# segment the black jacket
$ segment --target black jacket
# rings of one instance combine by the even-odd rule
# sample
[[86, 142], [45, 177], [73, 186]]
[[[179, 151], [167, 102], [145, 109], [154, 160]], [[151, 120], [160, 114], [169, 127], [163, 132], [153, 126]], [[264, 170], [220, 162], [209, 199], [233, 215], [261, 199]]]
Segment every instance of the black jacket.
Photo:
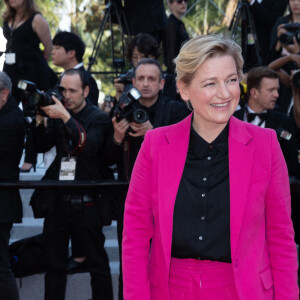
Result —
[[125, 0], [124, 12], [125, 14], [129, 29], [131, 35], [135, 35], [141, 32], [148, 33], [152, 33], [161, 31], [165, 29], [167, 20], [163, 0]]
[[189, 39], [189, 37], [184, 24], [181, 20], [177, 19], [172, 13], [167, 22], [167, 27], [164, 34], [163, 44], [164, 52], [164, 62], [167, 68], [168, 73], [175, 73], [175, 66], [173, 62], [174, 59], [178, 54], [182, 45], [185, 41]]
[[270, 39], [271, 31], [277, 19], [283, 15], [286, 9], [287, 5], [287, 0], [263, 0], [260, 4], [257, 0], [253, 5], [250, 5], [250, 10], [253, 16], [254, 21], [258, 40], [259, 41], [261, 56], [263, 61], [263, 65], [267, 63], [268, 51], [270, 43]]
[[[42, 124], [34, 129], [34, 141], [38, 152], [47, 152], [51, 147], [56, 146], [57, 154], [53, 162], [48, 169], [43, 179], [50, 179], [59, 180], [60, 163], [63, 156], [76, 156], [77, 162], [75, 180], [100, 180], [105, 178], [106, 170], [101, 167], [106, 165], [102, 158], [101, 153], [106, 137], [110, 130], [112, 125], [109, 116], [104, 113], [93, 105], [87, 103], [85, 107], [79, 112], [71, 117], [69, 121], [65, 124], [60, 120], [54, 119], [50, 119], [46, 129]], [[74, 193], [78, 193], [80, 189], [69, 191], [64, 188], [64, 192]], [[77, 147], [82, 141], [82, 134], [85, 135], [85, 140], [83, 141], [81, 149]], [[81, 190], [80, 193], [85, 193], [87, 190]], [[75, 151], [76, 153], [71, 153]]]
[[[19, 163], [21, 158], [24, 145], [24, 139], [25, 129], [23, 113], [17, 105], [15, 100], [10, 96], [7, 102], [0, 111], [0, 181], [17, 181], [19, 178]], [[19, 192], [17, 189], [1, 189], [0, 194], [0, 223], [11, 222], [22, 222], [22, 204]]]
[[83, 66], [78, 69], [81, 70], [86, 77], [89, 84], [89, 93], [87, 98], [90, 102], [92, 104], [98, 107], [98, 103], [99, 91], [97, 84], [93, 76], [92, 76]]
[[[291, 140], [286, 140], [282, 138], [278, 137], [279, 142], [284, 156], [286, 161], [290, 177], [291, 176], [297, 176], [299, 171], [298, 154], [298, 149], [300, 149], [299, 140], [298, 142], [295, 125], [293, 119], [280, 112], [273, 110], [267, 110], [267, 118], [265, 127], [273, 129], [277, 132], [277, 137], [280, 129], [284, 129], [292, 134]], [[241, 120], [245, 119], [244, 118], [245, 108], [238, 110], [234, 113], [234, 116]]]

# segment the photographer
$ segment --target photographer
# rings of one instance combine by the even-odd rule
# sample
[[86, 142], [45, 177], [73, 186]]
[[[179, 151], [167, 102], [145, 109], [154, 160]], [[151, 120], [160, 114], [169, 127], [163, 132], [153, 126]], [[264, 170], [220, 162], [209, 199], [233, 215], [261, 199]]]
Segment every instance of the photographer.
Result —
[[114, 86], [116, 90], [116, 100], [118, 101], [121, 96], [123, 92], [127, 92], [132, 86], [132, 79], [134, 75], [134, 70], [141, 59], [148, 58], [158, 59], [160, 55], [159, 50], [159, 45], [156, 40], [152, 35], [145, 33], [139, 33], [128, 43], [126, 54], [128, 61], [133, 67], [127, 72], [127, 74], [117, 78], [114, 81]]
[[[25, 131], [23, 114], [11, 94], [12, 88], [12, 84], [10, 79], [4, 72], [0, 72], [0, 164], [1, 168], [0, 179], [1, 182], [8, 181], [15, 181], [19, 179], [19, 170], [18, 166], [21, 158], [24, 142], [24, 137]], [[0, 193], [0, 298], [4, 299], [19, 300], [18, 288], [13, 273], [10, 266], [9, 257], [9, 244], [10, 232], [13, 223], [22, 223], [22, 203], [18, 189], [3, 189]]]
[[260, 66], [262, 67], [257, 67], [250, 70], [247, 76], [247, 103], [243, 108], [235, 112], [234, 116], [241, 120], [257, 125], [264, 128], [271, 128], [276, 131], [281, 148], [286, 161], [290, 177], [291, 176], [295, 176], [299, 173], [298, 154], [299, 144], [296, 136], [296, 132], [293, 119], [280, 112], [274, 110], [279, 94], [279, 79], [276, 72], [266, 67]]
[[[291, 31], [295, 33], [299, 32], [299, 28], [295, 27], [294, 29], [289, 29], [285, 28], [285, 27], [295, 23], [300, 23], [300, 5], [299, 1], [289, 0], [289, 14], [285, 16], [279, 17], [273, 27], [271, 34], [269, 49], [270, 49], [268, 62], [270, 62], [282, 56], [290, 54], [295, 54], [300, 52], [298, 43], [294, 38], [293, 42], [286, 43], [281, 37], [288, 32]], [[290, 71], [290, 65], [289, 64], [285, 70]]]
[[[69, 69], [62, 76], [60, 85], [64, 104], [53, 95], [53, 104], [45, 106], [39, 108], [52, 119], [46, 128], [43, 124], [43, 116], [37, 113], [34, 137], [38, 152], [45, 152], [55, 145], [57, 150], [57, 154], [53, 162], [42, 179], [65, 180], [102, 180], [102, 171], [100, 167], [96, 167], [104, 164], [99, 154], [112, 124], [108, 116], [93, 105], [86, 101], [89, 91], [88, 83], [82, 72], [77, 69]], [[66, 188], [61, 192], [54, 190], [48, 190], [44, 196], [44, 200], [49, 199], [44, 225], [45, 251], [47, 266], [45, 277], [45, 299], [64, 299], [66, 284], [66, 272], [65, 268], [68, 260], [68, 248], [70, 235], [75, 232], [80, 241], [91, 277], [92, 297], [95, 300], [103, 299], [112, 300], [112, 285], [109, 264], [106, 252], [104, 248], [104, 236], [102, 232], [103, 223], [100, 217], [100, 209], [96, 191], [77, 188]]]
[[[118, 180], [125, 181], [130, 181], [131, 173], [146, 132], [151, 129], [167, 125], [173, 124], [181, 120], [189, 114], [189, 111], [183, 102], [173, 101], [163, 96], [161, 91], [164, 85], [164, 81], [161, 67], [157, 61], [148, 58], [140, 61], [137, 66], [135, 71], [135, 75], [133, 79], [133, 86], [141, 92], [141, 97], [134, 105], [136, 109], [142, 109], [148, 114], [148, 120], [143, 123], [139, 123], [122, 117], [122, 109], [115, 108], [114, 111], [121, 112], [118, 116], [121, 119], [118, 121], [116, 115], [112, 119], [114, 129], [111, 133], [111, 137], [108, 141], [107, 146], [115, 159], [110, 164], [117, 163], [118, 167]], [[117, 214], [118, 238], [120, 254], [120, 263], [121, 261], [121, 252], [124, 206], [126, 195], [126, 191], [122, 194], [117, 194], [115, 198]], [[122, 268], [120, 274], [119, 299], [123, 299], [122, 294]]]

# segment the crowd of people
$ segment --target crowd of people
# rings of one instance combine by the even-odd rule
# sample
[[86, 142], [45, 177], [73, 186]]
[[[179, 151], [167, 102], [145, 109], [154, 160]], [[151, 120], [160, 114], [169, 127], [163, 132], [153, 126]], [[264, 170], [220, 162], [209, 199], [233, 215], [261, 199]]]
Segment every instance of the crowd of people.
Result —
[[[216, 35], [198, 36], [190, 39], [182, 18], [187, 9], [188, 0], [167, 0], [170, 14], [162, 30], [136, 32], [127, 45], [128, 72], [114, 80], [116, 95], [101, 107], [98, 102], [99, 91], [96, 81], [83, 65], [85, 44], [76, 33], [59, 31], [52, 39], [48, 23], [32, 0], [4, 0], [6, 6], [3, 31], [7, 42], [4, 68], [0, 75], [0, 151], [1, 181], [19, 180], [19, 172], [28, 172], [35, 167], [37, 153], [48, 155], [50, 163], [42, 180], [71, 181], [92, 181], [115, 180], [129, 183], [129, 188], [108, 192], [75, 186], [62, 189], [37, 189], [30, 200], [35, 216], [45, 218], [43, 230], [45, 249], [45, 300], [64, 300], [70, 263], [76, 266], [84, 265], [91, 276], [92, 299], [113, 300], [112, 281], [107, 253], [104, 248], [103, 226], [109, 225], [112, 219], [117, 221], [120, 268], [118, 298], [127, 300], [166, 299], [299, 299], [296, 244], [300, 242], [300, 207], [298, 190], [290, 193], [289, 178], [300, 179], [300, 77], [296, 70], [300, 68], [300, 43], [295, 32], [300, 13], [300, 0], [247, 0], [256, 28], [262, 64], [243, 73], [244, 60], [241, 49], [235, 42]], [[19, 192], [15, 189], [0, 191], [0, 300], [19, 300], [19, 293], [9, 259], [9, 238], [13, 223], [22, 222], [22, 205]], [[19, 80], [34, 83], [39, 90], [52, 91], [45, 104], [37, 103], [20, 89]], [[63, 69], [59, 78], [48, 65], [50, 56], [54, 65]], [[24, 165], [18, 168], [25, 143]], [[242, 80], [248, 90], [240, 97]], [[33, 121], [29, 124], [24, 124], [24, 116], [29, 115]], [[164, 72], [160, 61], [160, 52], [163, 52]], [[67, 253], [71, 239], [72, 257]], [[291, 39], [288, 43], [282, 39], [282, 34]], [[23, 111], [17, 106], [23, 102]]]

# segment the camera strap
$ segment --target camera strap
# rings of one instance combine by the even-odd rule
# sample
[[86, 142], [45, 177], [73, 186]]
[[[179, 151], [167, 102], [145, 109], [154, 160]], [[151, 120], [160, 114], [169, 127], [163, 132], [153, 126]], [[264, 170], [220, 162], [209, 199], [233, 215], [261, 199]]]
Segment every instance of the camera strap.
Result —
[[123, 149], [124, 167], [124, 172], [127, 180], [129, 183], [130, 178], [129, 177], [129, 164], [130, 156], [129, 158], [130, 152], [130, 137], [131, 136], [127, 135], [125, 140], [123, 142]]
[[79, 123], [74, 119], [73, 119], [77, 127], [78, 131], [78, 142], [74, 149], [75, 150], [69, 151], [67, 146], [66, 143], [66, 137], [64, 132], [63, 136], [64, 146], [66, 151], [68, 154], [69, 155], [74, 155], [78, 154], [83, 150], [86, 140], [86, 133], [84, 129], [80, 123]]

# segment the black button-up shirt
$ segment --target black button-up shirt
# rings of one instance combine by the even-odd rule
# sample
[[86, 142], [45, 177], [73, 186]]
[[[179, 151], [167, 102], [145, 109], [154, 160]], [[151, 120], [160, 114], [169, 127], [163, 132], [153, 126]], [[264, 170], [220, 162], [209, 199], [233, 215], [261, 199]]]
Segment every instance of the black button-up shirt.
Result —
[[228, 144], [228, 129], [229, 125], [227, 125], [217, 138], [211, 143], [207, 143], [191, 126], [190, 139], [187, 157], [175, 203], [173, 221], [172, 252], [172, 257], [181, 258], [191, 258], [224, 262], [231, 262], [230, 245], [230, 204], [229, 181]]

